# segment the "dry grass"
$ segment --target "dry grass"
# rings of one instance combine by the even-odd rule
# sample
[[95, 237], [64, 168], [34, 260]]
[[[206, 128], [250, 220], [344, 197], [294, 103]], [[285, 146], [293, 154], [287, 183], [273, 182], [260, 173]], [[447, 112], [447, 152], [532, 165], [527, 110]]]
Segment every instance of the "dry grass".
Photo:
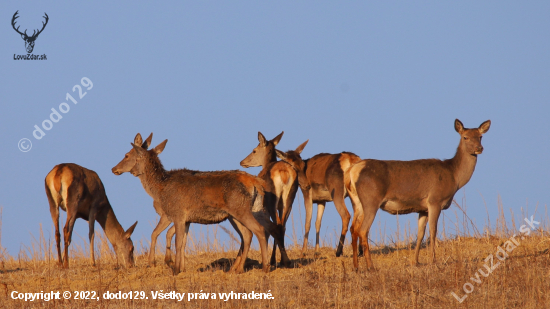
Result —
[[[72, 246], [70, 270], [57, 268], [55, 254], [51, 250], [55, 243], [41, 236], [15, 258], [0, 250], [0, 306], [4, 308], [48, 307], [57, 308], [178, 308], [183, 306], [195, 308], [438, 308], [545, 308], [549, 302], [550, 276], [549, 236], [547, 215], [537, 230], [522, 240], [516, 237], [520, 243], [500, 265], [487, 277], [479, 276], [481, 283], [475, 283], [472, 279], [490, 254], [496, 255], [497, 246], [501, 246], [514, 234], [518, 234], [524, 217], [505, 220], [502, 206], [499, 202], [499, 216], [495, 228], [485, 227], [483, 234], [476, 230], [464, 213], [456, 216], [454, 233], [449, 232], [452, 228], [442, 225], [437, 250], [437, 263], [411, 267], [409, 261], [414, 249], [414, 232], [401, 237], [396, 231], [387, 244], [373, 247], [373, 259], [377, 271], [367, 272], [363, 258], [358, 272], [352, 271], [351, 247], [346, 245], [343, 257], [335, 258], [335, 248], [323, 247], [320, 255], [314, 256], [311, 249], [305, 259], [300, 259], [300, 250], [295, 246], [289, 248], [288, 253], [294, 264], [292, 269], [277, 268], [266, 274], [261, 271], [259, 251], [253, 250], [249, 255], [246, 274], [237, 275], [227, 272], [237, 252], [233, 250], [225, 250], [207, 237], [192, 240], [187, 255], [185, 272], [175, 277], [163, 262], [163, 256], [157, 255], [158, 267], [148, 267], [146, 252], [136, 256], [136, 268], [126, 269], [116, 267], [116, 258], [103, 234], [97, 233], [96, 244], [99, 257], [96, 268], [89, 266], [88, 252], [80, 247]], [[100, 295], [107, 291], [114, 292], [144, 291], [147, 300], [64, 300], [26, 302], [10, 299], [12, 291], [33, 293], [45, 291], [95, 291]], [[216, 299], [188, 301], [187, 294], [181, 303], [175, 300], [152, 300], [151, 291], [175, 292], [180, 293], [228, 293], [271, 292], [274, 300], [225, 300]], [[464, 296], [463, 285], [470, 282], [474, 289], [461, 304], [450, 293]], [[427, 262], [427, 248], [421, 249], [421, 262]], [[535, 215], [535, 220], [541, 221], [539, 215]]]

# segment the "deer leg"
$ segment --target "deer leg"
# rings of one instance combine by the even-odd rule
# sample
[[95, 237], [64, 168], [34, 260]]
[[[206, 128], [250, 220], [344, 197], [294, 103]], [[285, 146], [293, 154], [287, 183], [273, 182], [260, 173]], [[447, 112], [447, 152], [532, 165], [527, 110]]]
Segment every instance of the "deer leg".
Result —
[[439, 216], [441, 212], [441, 208], [436, 206], [437, 207], [433, 207], [429, 208], [428, 213], [428, 218], [430, 230], [430, 244], [432, 259], [432, 263], [436, 262], [435, 248], [436, 244], [437, 225]]
[[285, 204], [283, 208], [283, 223], [282, 227], [284, 231], [278, 235], [279, 239], [278, 243], [281, 254], [281, 263], [286, 267], [290, 266], [290, 260], [288, 257], [284, 243], [284, 239], [286, 232], [286, 224], [290, 216], [290, 213], [292, 209], [292, 204], [294, 200], [295, 196], [295, 191], [294, 194], [290, 194], [284, 198]]
[[[280, 200], [278, 196], [275, 199], [275, 205], [277, 206], [275, 211], [276, 215], [276, 220], [275, 222], [277, 226], [278, 232], [278, 233], [283, 235], [281, 239], [282, 244], [278, 244], [284, 248], [284, 227], [282, 217], [282, 207], [283, 207], [281, 199]], [[270, 264], [276, 266], [276, 257], [277, 241], [274, 241], [273, 245], [272, 256], [271, 254]]]
[[414, 261], [411, 260], [411, 263], [415, 265], [419, 265], [419, 253], [422, 241], [424, 237], [428, 217], [428, 213], [426, 212], [420, 212], [418, 218], [418, 231], [417, 240], [416, 244]]
[[[320, 246], [320, 233], [322, 217], [324, 213], [325, 207], [325, 202], [320, 202], [318, 203], [317, 204], [317, 211], [316, 226], [315, 224], [316, 230], [316, 237], [315, 254], [319, 254]], [[336, 256], [339, 256], [338, 252]]]
[[[262, 257], [262, 263], [264, 272], [269, 272], [269, 266], [267, 262], [267, 243], [265, 235], [265, 230], [258, 222], [254, 217], [250, 211], [239, 216], [239, 218], [234, 218], [237, 220], [243, 225], [251, 231], [258, 239], [260, 245]], [[243, 251], [243, 255], [242, 259], [246, 259]], [[248, 250], [246, 247], [243, 249]]]
[[304, 201], [306, 216], [305, 221], [305, 228], [304, 241], [301, 254], [303, 258], [304, 257], [305, 257], [307, 249], [308, 243], [309, 231], [310, 231], [312, 215], [312, 209], [313, 203], [311, 199], [311, 196], [309, 191], [305, 192], [302, 190]]
[[[64, 228], [64, 246], [63, 267], [68, 269], [69, 265], [69, 254], [68, 249], [71, 242], [73, 229], [75, 222], [76, 218], [76, 214], [69, 214], [69, 211], [67, 214], [67, 220], [66, 224]], [[66, 210], [69, 210], [68, 206]]]
[[[335, 188], [331, 191], [333, 192], [332, 196], [334, 204], [341, 218], [342, 222], [342, 227], [341, 234], [339, 242], [336, 253], [337, 257], [341, 256], [343, 249], [346, 234], [348, 230], [349, 222], [351, 217], [344, 200], [344, 188], [343, 184]], [[320, 221], [319, 224], [320, 226]]]
[[237, 220], [232, 220], [232, 225], [237, 231], [241, 237], [241, 247], [238, 255], [233, 265], [230, 270], [236, 273], [244, 273], [244, 267], [251, 242], [252, 238], [252, 234], [250, 230], [240, 222]]
[[[356, 206], [363, 205], [362, 213], [358, 214], [358, 218], [363, 218], [360, 228], [357, 224], [355, 227], [355, 233], [359, 235], [360, 240], [360, 244], [364, 249], [364, 253], [367, 264], [367, 269], [369, 270], [374, 269], [370, 253], [370, 249], [368, 243], [368, 238], [370, 229], [376, 215], [378, 208], [382, 201], [382, 197], [376, 195], [377, 192], [359, 191], [359, 197], [360, 203]], [[354, 249], [354, 260], [355, 262], [356, 250]], [[359, 266], [354, 264], [355, 267]]]
[[[158, 237], [171, 223], [171, 222], [166, 215], [162, 215], [164, 216], [161, 216], [157, 225], [153, 231], [151, 235], [151, 245], [149, 254], [149, 258], [148, 262], [149, 266], [154, 266], [156, 265], [155, 258], [155, 253], [156, 245]], [[167, 255], [169, 254], [168, 251], [171, 244], [171, 237], [170, 239], [170, 243], [167, 242], [166, 247], [167, 245]], [[166, 257], [165, 260], [166, 262]]]
[[172, 239], [175, 233], [175, 227], [173, 226], [171, 227], [170, 227], [166, 234], [166, 244], [165, 263], [169, 266], [171, 267], [172, 266], [174, 262], [171, 255], [172, 251], [171, 252], [171, 247]]
[[[357, 222], [356, 226], [357, 232], [358, 234], [359, 231], [364, 218], [362, 207], [358, 207], [354, 212], [354, 217], [352, 223], [352, 225], [355, 220]], [[364, 250], [363, 246], [359, 245], [358, 248], [358, 256], [360, 257], [364, 256]]]
[[52, 219], [54, 224], [55, 232], [55, 237], [58, 256], [58, 264], [59, 266], [63, 265], [61, 250], [60, 244], [61, 240], [60, 238], [59, 223], [59, 209], [55, 204], [51, 198], [49, 194], [48, 193], [48, 197], [50, 204], [50, 211]]
[[91, 265], [95, 267], [95, 259], [94, 240], [95, 233], [94, 232], [95, 224], [96, 210], [97, 208], [92, 206], [90, 210], [89, 216], [88, 219], [89, 227], [89, 231], [90, 251]]
[[235, 271], [236, 267], [240, 264], [240, 261], [242, 257], [244, 243], [244, 239], [242, 231], [244, 227], [237, 221], [233, 218], [231, 217], [230, 216], [229, 221], [233, 227], [237, 232], [241, 240], [241, 242], [239, 250], [236, 258], [232, 266], [231, 265], [230, 271]]
[[352, 223], [350, 231], [352, 236], [352, 243], [353, 255], [354, 269], [357, 270], [358, 268], [358, 256], [363, 256], [363, 247], [357, 244], [360, 228], [362, 224], [364, 218], [363, 213], [363, 208], [358, 196], [354, 193], [350, 193], [349, 195], [352, 205], [354, 212]]
[[176, 236], [176, 261], [173, 270], [174, 275], [176, 275], [185, 270], [185, 249], [187, 237], [188, 232], [190, 224], [184, 220], [174, 223]]

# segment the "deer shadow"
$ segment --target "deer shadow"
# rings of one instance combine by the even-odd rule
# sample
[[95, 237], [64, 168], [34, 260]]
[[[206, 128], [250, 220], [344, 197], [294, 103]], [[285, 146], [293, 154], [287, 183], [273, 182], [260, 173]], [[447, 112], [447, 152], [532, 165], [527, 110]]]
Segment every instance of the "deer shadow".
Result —
[[0, 270], [0, 274], [10, 273], [22, 271], [26, 270], [22, 268], [17, 268], [15, 269], [8, 269]]
[[[224, 272], [229, 272], [232, 265], [234, 264], [235, 260], [234, 258], [221, 258], [212, 262], [206, 266], [198, 269], [198, 271], [203, 272], [213, 271], [217, 270], [221, 270]], [[285, 268], [290, 269], [308, 265], [317, 262], [317, 261], [326, 259], [324, 256], [319, 258], [312, 258], [306, 259], [306, 258], [290, 260], [290, 265], [286, 266], [277, 263], [277, 266], [271, 266], [271, 270], [279, 268]], [[250, 270], [257, 269], [262, 269], [262, 265], [260, 261], [254, 259], [246, 258], [245, 262], [244, 267], [245, 272]]]

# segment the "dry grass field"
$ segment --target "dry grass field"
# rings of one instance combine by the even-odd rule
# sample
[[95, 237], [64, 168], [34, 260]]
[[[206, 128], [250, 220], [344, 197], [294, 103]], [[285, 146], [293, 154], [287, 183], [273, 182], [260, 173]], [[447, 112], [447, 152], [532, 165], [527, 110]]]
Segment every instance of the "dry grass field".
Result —
[[[236, 254], [236, 250], [220, 250], [210, 242], [195, 238], [187, 251], [186, 271], [175, 277], [163, 262], [163, 251], [159, 245], [156, 267], [148, 267], [146, 250], [136, 256], [136, 267], [129, 269], [117, 268], [115, 257], [104, 236], [96, 230], [96, 249], [99, 256], [96, 267], [90, 267], [86, 249], [73, 245], [69, 270], [57, 268], [55, 254], [51, 250], [56, 244], [41, 235], [17, 256], [9, 256], [2, 250], [0, 270], [0, 308], [181, 308], [317, 308], [547, 308], [550, 303], [550, 245], [548, 216], [535, 213], [534, 220], [540, 222], [536, 230], [527, 235], [522, 234], [521, 225], [527, 225], [521, 216], [506, 223], [501, 206], [495, 227], [480, 232], [474, 228], [466, 216], [456, 218], [456, 225], [461, 224], [460, 232], [449, 236], [450, 227], [441, 226], [437, 247], [437, 264], [429, 264], [426, 247], [421, 250], [421, 267], [410, 266], [409, 260], [413, 253], [416, 227], [412, 228], [410, 235], [395, 235], [389, 238], [397, 241], [373, 247], [373, 260], [377, 269], [368, 273], [362, 258], [358, 273], [352, 270], [351, 245], [346, 245], [343, 257], [335, 258], [335, 248], [323, 247], [320, 255], [314, 257], [312, 248], [305, 259], [300, 259], [300, 247], [290, 245], [288, 252], [294, 268], [272, 268], [270, 273], [262, 272], [259, 263], [261, 259], [258, 250], [251, 250], [245, 273], [238, 275], [227, 272]], [[19, 293], [59, 292], [60, 300], [40, 300], [28, 301], [11, 299]], [[271, 293], [273, 299], [220, 299], [220, 293]], [[173, 292], [184, 293], [183, 300], [169, 299], [152, 299], [156, 292], [167, 293]], [[131, 294], [133, 299], [103, 299], [104, 292], [119, 293]], [[93, 291], [97, 294], [81, 295], [100, 299], [74, 300], [76, 291]], [[62, 298], [65, 291], [70, 291], [70, 300]], [[514, 233], [517, 244], [512, 246], [510, 240]], [[209, 299], [201, 299], [201, 292], [207, 294]], [[198, 299], [188, 299], [188, 293], [200, 293], [191, 295]], [[463, 298], [461, 304], [456, 298]]]

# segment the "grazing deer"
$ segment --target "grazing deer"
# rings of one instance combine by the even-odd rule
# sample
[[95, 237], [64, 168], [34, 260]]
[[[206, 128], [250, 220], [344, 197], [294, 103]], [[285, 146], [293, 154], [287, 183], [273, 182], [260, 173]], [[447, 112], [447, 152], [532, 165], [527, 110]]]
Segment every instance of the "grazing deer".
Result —
[[[137, 221], [125, 232], [118, 221], [106, 195], [104, 187], [98, 175], [93, 171], [72, 163], [58, 164], [49, 172], [45, 179], [45, 188], [50, 207], [50, 211], [55, 227], [55, 236], [59, 260], [59, 264], [65, 268], [69, 268], [68, 248], [71, 242], [73, 228], [77, 217], [89, 221], [89, 232], [91, 264], [95, 266], [94, 247], [94, 226], [96, 221], [100, 224], [114, 249], [119, 262], [124, 266], [134, 266], [134, 247], [130, 237], [137, 225]], [[64, 256], [61, 255], [59, 224], [59, 208], [67, 212], [67, 221], [64, 227]]]
[[430, 226], [430, 243], [432, 260], [435, 264], [435, 247], [438, 219], [442, 210], [450, 207], [455, 193], [467, 183], [473, 174], [477, 160], [477, 155], [481, 154], [483, 150], [481, 143], [482, 135], [488, 131], [491, 124], [490, 120], [483, 122], [478, 128], [466, 129], [457, 118], [454, 125], [456, 130], [461, 136], [457, 151], [454, 157], [446, 160], [430, 159], [407, 161], [386, 161], [366, 159], [352, 166], [345, 175], [345, 182], [355, 210], [351, 228], [354, 268], [358, 270], [357, 243], [358, 236], [366, 253], [367, 268], [372, 270], [373, 266], [368, 245], [368, 233], [379, 208], [392, 214], [406, 214], [414, 212], [418, 213], [418, 233], [415, 251], [415, 258], [414, 263], [418, 265], [419, 250], [424, 236], [427, 222]]
[[[277, 156], [282, 160], [288, 163], [304, 174], [310, 186], [301, 186], [306, 210], [306, 216], [304, 242], [302, 250], [302, 256], [305, 256], [308, 243], [308, 238], [311, 224], [313, 203], [317, 203], [316, 238], [315, 253], [318, 254], [320, 247], [320, 236], [321, 222], [325, 207], [325, 202], [333, 202], [342, 220], [342, 229], [338, 247], [335, 255], [338, 257], [342, 254], [345, 237], [347, 232], [351, 216], [345, 204], [344, 199], [348, 194], [344, 184], [344, 174], [350, 166], [362, 160], [356, 155], [349, 152], [344, 152], [337, 154], [332, 154], [322, 153], [304, 161], [301, 159], [300, 154], [292, 151], [284, 153], [277, 150]], [[360, 255], [363, 253], [360, 247]]]
[[[286, 229], [286, 225], [298, 187], [298, 174], [294, 168], [287, 163], [282, 161], [277, 161], [275, 147], [279, 142], [284, 132], [280, 134], [273, 139], [268, 141], [261, 132], [258, 132], [259, 145], [244, 159], [239, 163], [244, 168], [261, 166], [263, 168], [257, 176], [261, 178], [267, 183], [265, 200], [264, 204], [272, 219], [276, 223], [280, 233], [284, 235]], [[276, 253], [277, 243], [274, 243], [270, 264], [276, 265]], [[295, 149], [300, 154], [307, 143], [307, 141]], [[289, 261], [282, 254], [281, 261], [284, 265], [288, 265]], [[284, 236], [282, 244], [279, 248], [283, 254], [284, 250]]]
[[184, 270], [184, 254], [189, 227], [191, 223], [209, 224], [220, 223], [228, 218], [241, 237], [242, 243], [236, 260], [231, 270], [239, 273], [244, 271], [244, 265], [251, 241], [253, 233], [259, 240], [262, 255], [263, 270], [267, 272], [269, 268], [267, 261], [267, 231], [273, 234], [277, 242], [282, 239], [263, 207], [264, 183], [261, 179], [241, 171], [196, 172], [184, 169], [180, 170], [165, 170], [158, 156], [165, 148], [167, 139], [149, 151], [144, 149], [141, 136], [138, 132], [131, 149], [120, 163], [113, 167], [112, 172], [117, 175], [128, 172], [139, 178], [146, 192], [153, 198], [155, 207], [162, 210], [161, 221], [166, 220], [174, 223], [176, 238], [176, 259], [173, 269], [175, 275]]

